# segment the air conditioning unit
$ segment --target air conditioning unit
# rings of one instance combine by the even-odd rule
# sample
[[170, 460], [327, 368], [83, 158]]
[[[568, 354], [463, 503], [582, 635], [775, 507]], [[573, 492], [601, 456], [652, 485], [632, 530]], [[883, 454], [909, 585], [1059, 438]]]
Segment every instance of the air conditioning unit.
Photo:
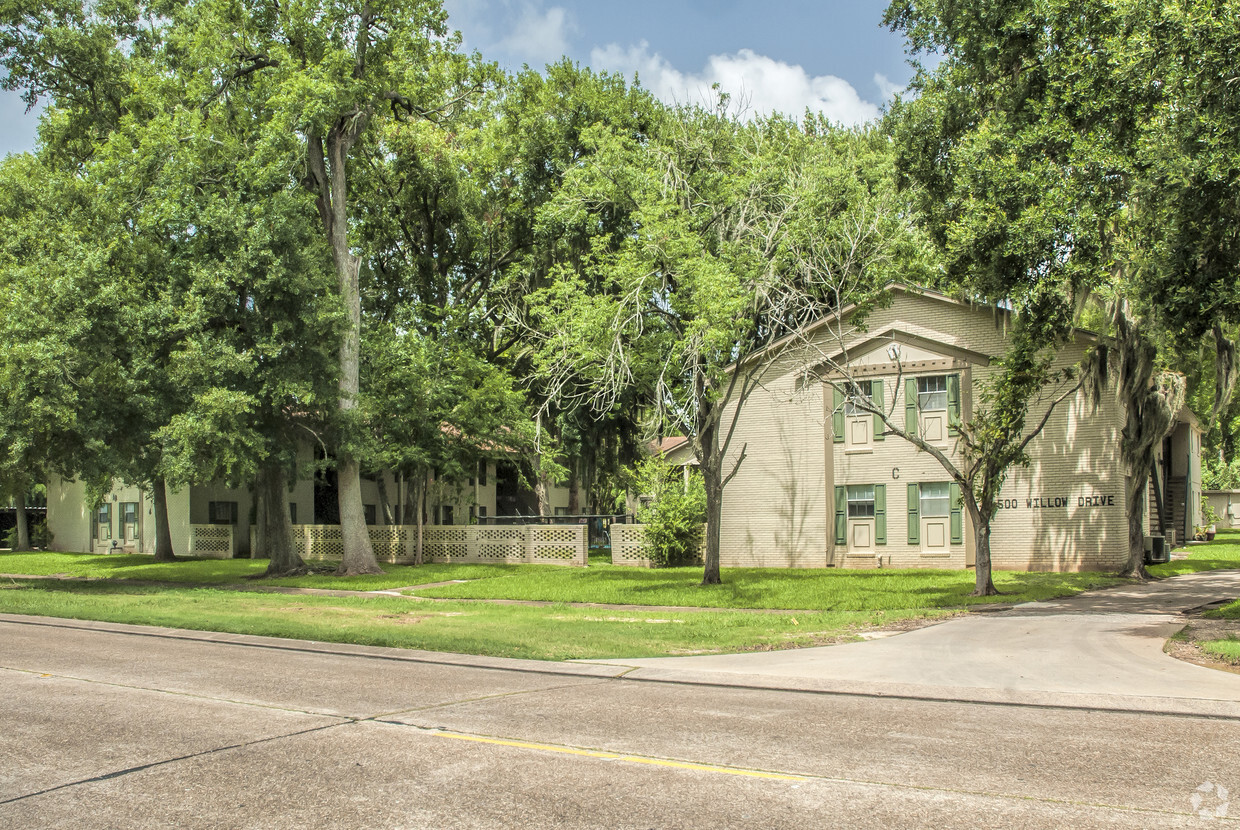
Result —
[[1159, 564], [1168, 562], [1170, 559], [1170, 546], [1166, 544], [1166, 537], [1159, 535], [1145, 537], [1144, 542], [1146, 564]]

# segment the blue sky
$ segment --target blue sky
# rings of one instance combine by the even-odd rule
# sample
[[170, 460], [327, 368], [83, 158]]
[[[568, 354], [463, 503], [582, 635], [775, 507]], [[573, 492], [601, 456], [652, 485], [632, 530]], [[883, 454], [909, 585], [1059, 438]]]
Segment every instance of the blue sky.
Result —
[[[566, 55], [579, 63], [632, 76], [636, 71], [645, 86], [666, 101], [700, 101], [717, 81], [752, 113], [781, 111], [798, 116], [808, 107], [849, 125], [867, 120], [910, 78], [901, 38], [879, 26], [884, 3], [852, 0], [768, 0], [761, 2], [730, 0], [630, 0], [619, 2], [589, 0], [445, 0], [452, 27], [461, 30], [466, 46], [514, 71], [524, 64], [539, 67]], [[17, 93], [0, 92], [0, 154], [33, 148], [36, 116], [26, 113]]]

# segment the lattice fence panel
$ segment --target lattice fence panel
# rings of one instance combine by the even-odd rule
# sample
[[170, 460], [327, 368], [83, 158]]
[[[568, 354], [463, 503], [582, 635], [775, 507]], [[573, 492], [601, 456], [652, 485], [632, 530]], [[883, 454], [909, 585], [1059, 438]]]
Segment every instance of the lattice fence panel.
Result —
[[[443, 562], [447, 563], [469, 561], [469, 543], [473, 537], [474, 528], [467, 526], [456, 526], [452, 525], [438, 526], [423, 526], [423, 556], [425, 561]], [[410, 527], [409, 532], [413, 538], [412, 534], [416, 534], [416, 527]]]
[[408, 531], [412, 528], [398, 525], [384, 526], [368, 525], [368, 531], [376, 558], [382, 561], [394, 563], [407, 561], [413, 552], [407, 546]]
[[644, 567], [651, 567], [652, 563], [643, 551], [642, 546], [645, 536], [645, 526], [635, 524], [613, 524], [610, 529], [611, 541], [612, 563], [616, 565], [626, 565]]
[[470, 561], [520, 563], [526, 561], [526, 528], [518, 526], [478, 526], [474, 528], [475, 537], [470, 546]]
[[529, 549], [531, 562], [542, 564], [559, 564], [585, 566], [587, 562], [587, 526], [579, 524], [569, 525], [529, 526]]
[[231, 558], [233, 551], [233, 529], [231, 525], [190, 525], [190, 555], [205, 558]]
[[294, 543], [304, 559], [327, 560], [340, 559], [343, 555], [343, 543], [340, 525], [294, 525]]

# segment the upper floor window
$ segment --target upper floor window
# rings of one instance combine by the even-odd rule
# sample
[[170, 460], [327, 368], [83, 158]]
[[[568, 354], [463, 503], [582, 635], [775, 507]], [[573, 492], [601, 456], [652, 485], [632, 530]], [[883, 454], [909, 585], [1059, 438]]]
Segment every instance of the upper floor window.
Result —
[[945, 375], [921, 377], [917, 379], [918, 399], [918, 409], [922, 411], [943, 410], [948, 409], [948, 381]]
[[866, 407], [873, 405], [873, 391], [870, 382], [860, 383], [849, 383], [846, 388], [845, 407], [845, 414], [849, 416], [862, 416], [870, 414], [871, 410]]

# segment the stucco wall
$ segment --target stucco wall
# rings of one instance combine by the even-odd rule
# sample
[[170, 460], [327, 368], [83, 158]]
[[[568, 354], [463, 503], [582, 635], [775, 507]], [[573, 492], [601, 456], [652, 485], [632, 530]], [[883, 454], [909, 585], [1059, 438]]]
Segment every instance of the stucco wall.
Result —
[[47, 484], [47, 525], [53, 537], [52, 543], [55, 550], [71, 552], [85, 552], [90, 550], [91, 541], [90, 536], [91, 525], [90, 512], [85, 500], [85, 485], [80, 481], [67, 481], [58, 477], [52, 477]]

